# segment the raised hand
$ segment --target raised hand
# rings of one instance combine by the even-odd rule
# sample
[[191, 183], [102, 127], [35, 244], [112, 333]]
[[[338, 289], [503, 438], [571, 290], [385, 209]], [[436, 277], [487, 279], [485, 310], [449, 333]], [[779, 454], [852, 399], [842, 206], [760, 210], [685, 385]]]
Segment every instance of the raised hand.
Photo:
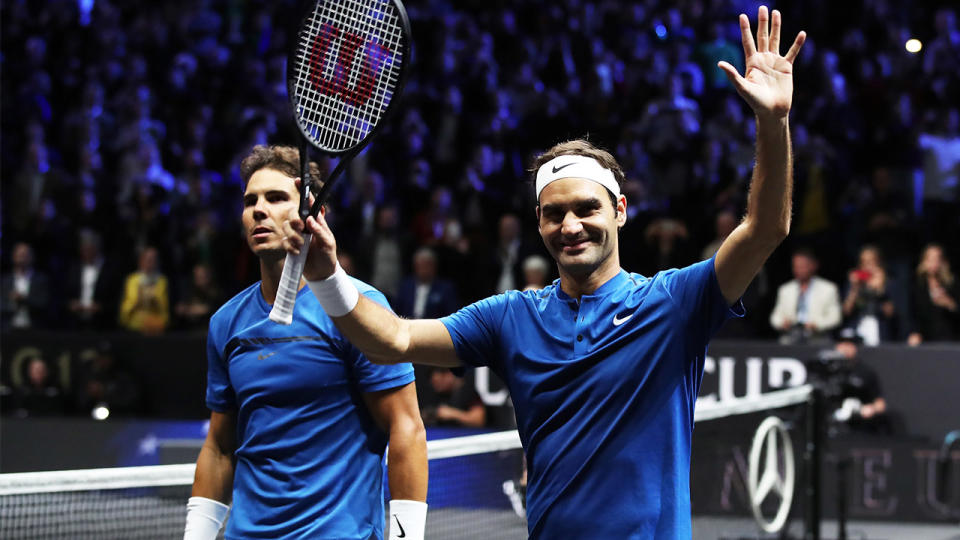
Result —
[[745, 54], [745, 75], [741, 76], [731, 64], [722, 61], [717, 64], [725, 73], [733, 86], [758, 116], [778, 119], [786, 117], [791, 108], [793, 87], [792, 74], [793, 63], [806, 39], [806, 33], [801, 31], [785, 55], [780, 55], [781, 13], [777, 10], [773, 10], [772, 17], [768, 16], [767, 6], [761, 6], [758, 10], [758, 27], [756, 45], [753, 38], [748, 17], [742, 13], [739, 17], [743, 49]]
[[[289, 253], [298, 254], [303, 247], [306, 234], [311, 234], [310, 244], [303, 271], [303, 276], [309, 280], [319, 280], [328, 277], [335, 271], [337, 263], [336, 250], [336, 239], [325, 220], [323, 208], [317, 217], [309, 216], [305, 222], [300, 218], [296, 208], [291, 210], [282, 226], [284, 235], [283, 246]], [[310, 193], [309, 198], [309, 205], [313, 206], [314, 198]], [[300, 180], [296, 179], [298, 190]]]

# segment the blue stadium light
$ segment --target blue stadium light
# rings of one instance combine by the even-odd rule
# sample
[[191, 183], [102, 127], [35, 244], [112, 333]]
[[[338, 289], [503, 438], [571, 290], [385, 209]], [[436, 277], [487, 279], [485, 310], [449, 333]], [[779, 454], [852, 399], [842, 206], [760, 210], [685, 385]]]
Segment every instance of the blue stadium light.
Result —
[[658, 24], [655, 28], [655, 32], [657, 36], [660, 40], [666, 40], [668, 33], [666, 27], [662, 24]]

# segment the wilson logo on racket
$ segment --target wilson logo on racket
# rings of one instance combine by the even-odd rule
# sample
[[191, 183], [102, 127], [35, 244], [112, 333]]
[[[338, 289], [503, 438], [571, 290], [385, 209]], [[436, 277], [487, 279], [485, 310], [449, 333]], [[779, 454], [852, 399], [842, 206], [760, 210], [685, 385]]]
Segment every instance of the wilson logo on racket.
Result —
[[[364, 37], [349, 31], [342, 31], [331, 24], [327, 23], [322, 25], [311, 46], [309, 54], [310, 72], [310, 82], [317, 91], [328, 96], [338, 96], [351, 105], [358, 107], [363, 106], [370, 98], [376, 86], [376, 81], [383, 67], [392, 55], [390, 49], [373, 40], [367, 41]], [[330, 49], [339, 39], [340, 45], [331, 78], [326, 75], [325, 60]], [[352, 88], [348, 85], [353, 75], [355, 60], [359, 50], [363, 56], [360, 61], [360, 71]]]

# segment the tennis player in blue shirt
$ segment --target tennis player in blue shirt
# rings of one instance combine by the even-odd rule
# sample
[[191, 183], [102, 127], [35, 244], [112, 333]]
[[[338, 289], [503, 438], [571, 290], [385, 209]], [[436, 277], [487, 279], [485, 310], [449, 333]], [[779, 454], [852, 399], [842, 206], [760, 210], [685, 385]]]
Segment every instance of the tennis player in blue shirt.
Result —
[[[743, 314], [739, 298], [774, 249], [788, 234], [791, 211], [791, 159], [788, 117], [792, 100], [792, 67], [806, 36], [801, 32], [785, 55], [779, 53], [781, 14], [760, 7], [756, 42], [746, 15], [739, 16], [747, 67], [744, 77], [724, 61], [718, 65], [757, 115], [757, 154], [745, 218], [711, 260], [647, 277], [625, 272], [619, 264], [618, 230], [626, 221], [627, 201], [619, 190], [624, 175], [612, 156], [580, 140], [557, 145], [536, 159], [537, 213], [541, 237], [557, 263], [560, 279], [542, 290], [506, 293], [485, 299], [440, 320], [403, 320], [359, 293], [335, 260], [335, 238], [323, 219], [308, 218], [305, 226], [314, 234], [305, 273], [317, 298], [333, 319], [338, 328], [374, 362], [389, 364], [412, 361], [444, 366], [487, 365], [506, 381], [514, 402], [520, 436], [528, 459], [528, 530], [532, 539], [674, 539], [691, 537], [689, 466], [694, 410], [708, 341], [726, 318]], [[304, 223], [293, 218], [284, 225], [287, 249], [295, 253], [301, 248]]]
[[[426, 510], [427, 467], [425, 434], [418, 407], [411, 364], [373, 365], [343, 337], [305, 286], [299, 293], [291, 326], [272, 323], [267, 317], [277, 292], [285, 256], [282, 225], [287, 214], [298, 209], [299, 196], [294, 177], [299, 174], [299, 154], [295, 148], [257, 146], [240, 165], [245, 184], [243, 223], [249, 247], [259, 257], [262, 280], [230, 299], [211, 319], [207, 343], [208, 371], [207, 404], [211, 411], [209, 434], [199, 454], [185, 528], [185, 540], [215, 539], [232, 501], [225, 538], [382, 539], [384, 535], [383, 459], [389, 441], [390, 538], [423, 539]], [[351, 287], [375, 304], [388, 310], [385, 296], [361, 281], [350, 280]]]

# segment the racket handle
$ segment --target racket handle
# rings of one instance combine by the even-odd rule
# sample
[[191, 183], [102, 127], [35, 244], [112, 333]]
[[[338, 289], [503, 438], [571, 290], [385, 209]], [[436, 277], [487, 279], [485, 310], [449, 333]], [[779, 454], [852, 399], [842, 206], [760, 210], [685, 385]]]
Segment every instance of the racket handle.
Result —
[[281, 278], [273, 306], [269, 315], [269, 319], [275, 322], [286, 325], [291, 324], [297, 295], [299, 290], [299, 286], [312, 234], [306, 233], [303, 238], [304, 242], [299, 254], [295, 255], [288, 253], [285, 260]]

